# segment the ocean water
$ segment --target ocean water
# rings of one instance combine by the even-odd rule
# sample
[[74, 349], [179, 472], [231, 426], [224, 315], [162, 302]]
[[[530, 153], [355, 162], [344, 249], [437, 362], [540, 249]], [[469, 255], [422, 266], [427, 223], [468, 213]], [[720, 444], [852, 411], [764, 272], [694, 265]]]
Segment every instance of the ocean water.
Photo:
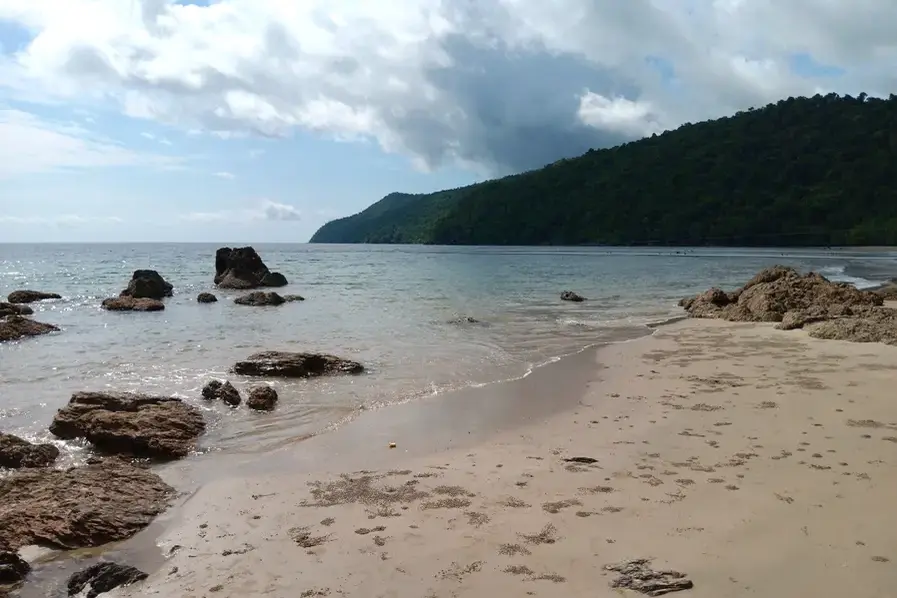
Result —
[[[239, 292], [213, 289], [215, 245], [189, 244], [141, 244], [47, 245], [0, 245], [0, 296], [22, 288], [58, 292], [64, 299], [32, 304], [36, 319], [60, 326], [61, 333], [0, 345], [0, 429], [40, 441], [53, 440], [46, 430], [55, 412], [78, 390], [125, 390], [180, 396], [203, 409], [210, 426], [199, 451], [253, 455], [291, 445], [334, 428], [366, 411], [438, 394], [451, 401], [453, 390], [524, 377], [539, 366], [592, 345], [628, 339], [649, 333], [648, 325], [682, 314], [676, 301], [713, 285], [737, 287], [761, 268], [778, 263], [819, 271], [831, 278], [867, 287], [890, 278], [897, 269], [897, 252], [882, 251], [683, 249], [534, 248], [379, 246], [255, 245], [270, 269], [286, 274], [291, 284], [279, 292], [303, 294], [307, 301], [263, 308], [234, 305], [233, 299]], [[202, 401], [199, 389], [212, 378], [228, 378], [242, 391], [259, 382], [227, 373], [234, 362], [254, 352], [267, 349], [328, 352], [361, 361], [369, 371], [363, 376], [304, 380], [263, 380], [274, 385], [281, 397], [276, 412], [261, 414]], [[101, 299], [118, 294], [138, 267], [156, 269], [175, 286], [175, 294], [160, 313], [109, 313], [99, 308]], [[86, 449], [76, 443], [61, 443], [67, 464], [85, 457]], [[568, 288], [590, 298], [582, 304], [560, 302], [558, 294]], [[197, 305], [195, 297], [201, 291], [216, 292], [219, 303]], [[453, 318], [475, 317], [480, 323], [452, 323]]]

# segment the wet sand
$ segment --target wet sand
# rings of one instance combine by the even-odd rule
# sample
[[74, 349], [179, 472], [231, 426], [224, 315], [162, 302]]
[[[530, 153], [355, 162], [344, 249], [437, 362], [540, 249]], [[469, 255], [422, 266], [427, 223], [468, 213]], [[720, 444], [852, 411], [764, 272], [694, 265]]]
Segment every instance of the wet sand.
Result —
[[[605, 565], [628, 559], [651, 558], [653, 568], [683, 571], [695, 585], [677, 596], [711, 597], [740, 596], [892, 597], [897, 583], [897, 467], [897, 407], [892, 399], [897, 370], [897, 347], [811, 339], [799, 331], [782, 332], [765, 325], [690, 320], [659, 328], [653, 336], [581, 354], [583, 376], [560, 367], [532, 375], [527, 388], [547, 401], [580, 394], [564, 412], [512, 410], [477, 426], [476, 406], [464, 405], [464, 414], [439, 405], [411, 435], [415, 405], [398, 406], [361, 418], [337, 432], [273, 455], [271, 468], [205, 484], [178, 509], [157, 541], [169, 558], [144, 584], [117, 592], [122, 596], [420, 597], [425, 596], [620, 596]], [[500, 417], [521, 417], [518, 428], [486, 434]], [[352, 438], [357, 444], [342, 451], [336, 448]], [[296, 471], [284, 470], [292, 457]]]

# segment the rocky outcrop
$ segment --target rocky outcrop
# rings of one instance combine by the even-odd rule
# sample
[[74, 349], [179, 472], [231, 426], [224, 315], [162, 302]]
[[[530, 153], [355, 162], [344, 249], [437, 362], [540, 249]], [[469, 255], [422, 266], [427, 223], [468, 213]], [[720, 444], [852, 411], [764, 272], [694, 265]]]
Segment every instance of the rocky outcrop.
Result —
[[287, 280], [282, 274], [270, 271], [253, 247], [233, 248], [226, 247], [217, 249], [216, 256], [216, 274], [214, 280], [215, 284], [221, 288], [242, 289], [250, 289], [262, 287], [281, 287], [287, 285]]
[[869, 289], [871, 290], [883, 298], [884, 300], [893, 301], [897, 300], [897, 279], [892, 279], [892, 280], [874, 289]]
[[798, 327], [803, 321], [814, 321], [847, 315], [858, 309], [864, 309], [882, 305], [882, 298], [875, 293], [859, 290], [850, 284], [832, 282], [815, 272], [802, 275], [791, 267], [776, 266], [763, 270], [741, 288], [729, 293], [717, 288], [713, 288], [694, 297], [683, 299], [680, 304], [692, 318], [718, 318], [733, 321], [782, 322], [788, 312], [803, 312], [789, 317], [786, 327]]
[[2, 596], [3, 586], [14, 586], [23, 581], [31, 571], [31, 566], [14, 551], [0, 551], [0, 594]]
[[31, 290], [16, 290], [9, 294], [7, 298], [9, 303], [18, 304], [32, 303], [33, 302], [50, 299], [61, 299], [61, 295], [54, 293], [49, 293]]
[[563, 291], [560, 296], [560, 299], [564, 301], [575, 302], [582, 302], [586, 300], [584, 297], [572, 291]]
[[67, 550], [100, 545], [127, 538], [142, 529], [167, 507], [169, 498], [173, 490], [155, 473], [117, 459], [104, 459], [83, 467], [60, 470], [51, 468], [23, 470], [0, 479], [0, 496], [2, 500], [0, 511], [0, 550], [12, 550], [34, 544]]
[[146, 579], [148, 575], [136, 568], [111, 562], [100, 562], [74, 574], [68, 579], [67, 586], [68, 597], [95, 598], [100, 595], [121, 586], [126, 586]]
[[34, 444], [14, 435], [4, 433], [0, 433], [0, 467], [12, 468], [35, 467], [44, 467], [53, 463], [59, 455], [59, 449], [51, 444]]
[[250, 376], [265, 376], [299, 378], [305, 378], [326, 375], [349, 374], [358, 374], [364, 372], [364, 367], [357, 362], [326, 354], [295, 352], [266, 351], [251, 355], [245, 360], [237, 362], [233, 369], [234, 373]]
[[280, 305], [286, 302], [285, 298], [274, 292], [255, 291], [236, 298], [233, 303], [240, 305], [259, 306], [275, 306]]
[[136, 270], [133, 274], [128, 286], [120, 294], [121, 297], [132, 297], [136, 299], [154, 299], [159, 300], [173, 295], [173, 285], [169, 284], [156, 270]]
[[15, 303], [0, 302], [0, 318], [1, 318], [13, 315], [33, 315], [33, 309], [25, 305], [13, 304]]
[[884, 307], [879, 307], [862, 310], [856, 310], [853, 314], [810, 324], [806, 328], [809, 336], [822, 339], [843, 340], [855, 342], [879, 342], [891, 345], [897, 345], [897, 310]]
[[16, 315], [0, 318], [0, 342], [13, 341], [28, 337], [37, 336], [60, 330], [59, 328], [53, 325], [36, 321], [29, 318]]
[[207, 400], [220, 400], [229, 405], [235, 407], [240, 405], [242, 399], [238, 390], [228, 381], [212, 380], [204, 386], [201, 392], [203, 398]]
[[62, 439], [85, 438], [100, 450], [110, 453], [165, 459], [174, 459], [186, 456], [195, 446], [197, 439], [205, 430], [205, 423], [199, 410], [176, 398], [149, 396], [135, 393], [77, 392], [71, 398], [70, 403], [57, 412], [50, 427], [50, 432]]
[[204, 304], [217, 302], [217, 298], [214, 294], [206, 292], [198, 293], [197, 300], [198, 303], [204, 303]]
[[252, 388], [247, 399], [247, 406], [252, 409], [263, 411], [269, 411], [274, 409], [278, 400], [278, 396], [276, 391], [273, 387], [265, 385]]
[[105, 309], [111, 311], [135, 311], [144, 312], [161, 311], [165, 309], [164, 305], [160, 300], [147, 298], [118, 297], [103, 299], [101, 306]]

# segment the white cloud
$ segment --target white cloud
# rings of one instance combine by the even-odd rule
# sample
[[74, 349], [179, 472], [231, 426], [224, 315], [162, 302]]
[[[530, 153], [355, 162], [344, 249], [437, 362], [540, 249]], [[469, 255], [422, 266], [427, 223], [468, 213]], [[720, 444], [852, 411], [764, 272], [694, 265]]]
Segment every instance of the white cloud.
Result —
[[[253, 134], [277, 138], [302, 128], [342, 139], [373, 139], [388, 151], [404, 153], [425, 168], [451, 162], [504, 170], [520, 169], [685, 122], [714, 117], [791, 95], [813, 93], [818, 89], [885, 94], [897, 88], [897, 3], [892, 0], [703, 0], [631, 0], [616, 2], [585, 0], [482, 0], [476, 3], [427, 0], [375, 3], [352, 0], [220, 0], [207, 6], [181, 5], [165, 0], [0, 0], [0, 16], [36, 32], [26, 50], [0, 62], [0, 84], [8, 94], [64, 101], [113, 103], [126, 115], [229, 138]], [[839, 78], [794, 71], [790, 60], [798, 53], [845, 71]]]
[[22, 175], [69, 169], [141, 165], [163, 167], [177, 165], [178, 159], [170, 157], [136, 152], [128, 149], [112, 140], [93, 133], [77, 124], [48, 121], [30, 113], [0, 106], [0, 180]]
[[142, 132], [140, 135], [148, 140], [155, 141], [163, 145], [170, 146], [172, 145], [172, 142], [167, 139], [148, 132]]
[[236, 178], [236, 176], [232, 173], [224, 171], [219, 171], [221, 172], [215, 172], [214, 175], [215, 176], [219, 178], [230, 180], [232, 180]]
[[298, 221], [302, 219], [301, 211], [294, 206], [267, 200], [260, 200], [252, 208], [225, 210], [210, 212], [193, 212], [182, 215], [181, 220], [193, 222], [214, 222], [249, 223], [261, 221], [282, 222], [291, 221]]

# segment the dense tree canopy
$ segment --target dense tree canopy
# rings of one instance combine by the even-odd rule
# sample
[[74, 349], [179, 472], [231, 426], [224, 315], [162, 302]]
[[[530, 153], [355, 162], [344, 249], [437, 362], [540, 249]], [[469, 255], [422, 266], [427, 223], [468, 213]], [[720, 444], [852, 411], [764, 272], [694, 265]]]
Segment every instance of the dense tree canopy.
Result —
[[425, 195], [391, 194], [358, 214], [323, 225], [311, 242], [349, 243], [513, 244], [706, 245], [897, 245], [897, 95], [885, 99], [831, 95], [790, 99], [713, 121], [683, 125], [677, 129], [609, 149], [592, 150], [579, 157], [553, 163], [541, 169], [452, 190]]

